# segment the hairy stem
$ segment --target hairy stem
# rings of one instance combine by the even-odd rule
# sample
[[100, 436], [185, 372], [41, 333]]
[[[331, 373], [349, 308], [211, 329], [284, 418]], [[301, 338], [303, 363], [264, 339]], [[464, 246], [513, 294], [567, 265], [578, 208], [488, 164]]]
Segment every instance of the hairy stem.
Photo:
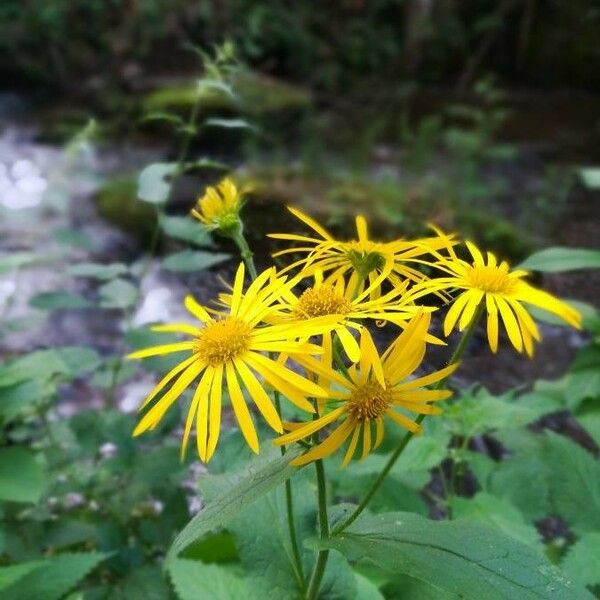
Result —
[[[301, 590], [305, 591], [306, 583], [304, 577], [301, 555], [299, 548], [296, 530], [294, 520], [294, 509], [292, 487], [292, 482], [289, 477], [285, 482], [286, 512], [287, 521], [293, 560], [293, 564], [296, 577]], [[274, 402], [278, 413], [281, 414], [280, 397], [279, 391], [274, 390]], [[286, 447], [284, 444], [280, 449], [283, 456], [286, 452]]]
[[[320, 537], [321, 541], [329, 539], [329, 525], [327, 511], [326, 482], [324, 465], [322, 459], [317, 459], [314, 464], [315, 464], [317, 479]], [[314, 569], [312, 573], [306, 597], [307, 600], [315, 600], [317, 596], [328, 558], [329, 550], [325, 549], [318, 552], [317, 558]]]

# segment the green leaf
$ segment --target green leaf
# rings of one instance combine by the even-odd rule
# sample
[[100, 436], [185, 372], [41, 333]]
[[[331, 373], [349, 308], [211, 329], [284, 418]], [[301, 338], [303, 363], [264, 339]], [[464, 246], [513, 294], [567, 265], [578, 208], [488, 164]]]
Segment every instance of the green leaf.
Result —
[[471, 499], [456, 497], [453, 502], [453, 518], [469, 520], [498, 528], [503, 533], [532, 547], [541, 552], [542, 548], [537, 530], [527, 523], [519, 509], [506, 500], [484, 492], [479, 492]]
[[167, 201], [171, 190], [171, 183], [165, 179], [174, 174], [177, 168], [176, 163], [153, 163], [144, 168], [139, 175], [138, 182], [137, 194], [140, 199], [146, 202], [154, 204], [162, 204]]
[[495, 530], [464, 522], [435, 522], [410, 513], [389, 513], [373, 516], [363, 516], [344, 532], [333, 536], [320, 546], [338, 550], [351, 560], [368, 560], [391, 572], [405, 574], [428, 583], [442, 592], [448, 592], [466, 600], [495, 600], [506, 599], [533, 600], [542, 598], [572, 600], [593, 598], [585, 589], [579, 589], [559, 570], [527, 546]]
[[60, 375], [66, 379], [70, 379], [97, 368], [101, 362], [98, 354], [93, 348], [76, 346], [64, 346], [46, 350], [39, 350], [18, 358], [0, 367], [0, 387], [11, 386], [30, 379], [47, 380], [56, 375]]
[[446, 408], [444, 414], [444, 424], [453, 435], [464, 437], [473, 437], [490, 431], [524, 425], [539, 418], [544, 412], [523, 402], [514, 403], [514, 394], [510, 393], [500, 396], [493, 396], [484, 387], [477, 390], [464, 390], [462, 396], [457, 401]]
[[579, 540], [571, 547], [562, 562], [561, 567], [580, 584], [592, 586], [600, 585], [600, 571], [598, 562], [600, 555], [600, 532], [592, 532], [583, 534]]
[[77, 248], [89, 250], [96, 250], [98, 243], [88, 234], [79, 230], [66, 227], [57, 227], [52, 232], [52, 237], [60, 243]]
[[567, 520], [570, 525], [576, 532], [581, 533], [600, 530], [600, 462], [579, 445], [564, 437], [548, 431], [545, 436], [545, 459], [551, 467], [549, 482], [550, 496], [556, 512]]
[[384, 600], [384, 597], [375, 584], [370, 581], [367, 577], [355, 572], [355, 576], [357, 587], [356, 600]]
[[119, 278], [111, 281], [103, 285], [99, 288], [100, 304], [103, 308], [118, 309], [124, 309], [134, 305], [138, 298], [138, 290], [133, 284], [126, 280]]
[[211, 564], [205, 564], [201, 562], [184, 559], [175, 559], [169, 563], [168, 569], [176, 593], [179, 600], [198, 600], [200, 596], [213, 600], [237, 600], [242, 599], [257, 600], [261, 598], [255, 594], [252, 588], [243, 577], [235, 573], [232, 568]]
[[212, 245], [212, 241], [206, 229], [197, 221], [188, 217], [169, 216], [161, 215], [160, 220], [160, 224], [163, 231], [168, 235], [174, 238], [182, 240], [198, 245]]
[[288, 465], [292, 460], [301, 454], [301, 449], [289, 449], [285, 455], [269, 460], [264, 459], [264, 455], [253, 460], [240, 472], [230, 479], [231, 484], [229, 488], [208, 502], [204, 509], [193, 518], [179, 534], [174, 541], [169, 551], [167, 559], [173, 559], [188, 546], [208, 533], [221, 529], [242, 510], [249, 506], [295, 473], [297, 469]]
[[33, 561], [4, 567], [0, 567], [0, 591], [1, 591], [16, 582], [29, 573], [37, 569], [45, 563], [42, 561]]
[[600, 189], [600, 168], [596, 167], [591, 167], [587, 168], [582, 168], [578, 171], [583, 183], [588, 189], [592, 190], [596, 190]]
[[211, 253], [199, 251], [185, 250], [171, 255], [163, 259], [162, 266], [167, 270], [182, 272], [194, 272], [201, 271], [223, 262], [231, 258], [231, 255], [224, 253]]
[[32, 297], [29, 303], [31, 307], [43, 310], [76, 309], [84, 309], [93, 306], [91, 302], [79, 294], [67, 292], [43, 292]]
[[59, 600], [67, 593], [94, 568], [106, 558], [107, 554], [95, 553], [81, 553], [75, 554], [65, 553], [46, 560], [38, 568], [31, 571], [3, 590], [3, 597], [12, 600]]
[[0, 448], [0, 500], [15, 502], [34, 503], [39, 499], [44, 487], [44, 475], [33, 454], [21, 447]]
[[68, 266], [66, 271], [68, 275], [73, 276], [85, 277], [94, 279], [107, 281], [128, 273], [128, 266], [122, 263], [113, 263], [105, 264], [88, 262], [84, 262]]
[[18, 269], [39, 259], [37, 255], [33, 253], [19, 252], [12, 252], [14, 253], [0, 255], [0, 274]]
[[559, 272], [584, 269], [600, 268], [600, 251], [598, 250], [561, 247], [552, 247], [533, 254], [518, 266], [518, 268], [547, 272]]

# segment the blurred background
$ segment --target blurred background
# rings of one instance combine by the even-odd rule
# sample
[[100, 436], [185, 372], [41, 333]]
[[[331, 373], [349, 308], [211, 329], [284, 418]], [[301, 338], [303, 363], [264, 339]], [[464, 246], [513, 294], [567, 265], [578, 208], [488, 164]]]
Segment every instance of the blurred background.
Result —
[[[554, 245], [596, 247], [600, 238], [597, 165], [600, 161], [600, 4], [591, 1], [529, 0], [438, 2], [430, 0], [343, 0], [316, 7], [310, 2], [148, 0], [143, 2], [58, 0], [25, 2], [5, 0], [0, 9], [0, 127], [0, 199], [3, 250], [49, 252], [55, 243], [79, 244], [79, 259], [132, 262], [153, 246], [155, 255], [164, 256], [173, 250], [173, 231], [181, 221], [164, 219], [155, 245], [156, 205], [138, 200], [138, 174], [148, 163], [186, 163], [168, 192], [163, 217], [186, 215], [206, 186], [235, 169], [238, 181], [252, 184], [251, 201], [245, 212], [250, 242], [264, 266], [272, 249], [263, 234], [293, 227], [283, 207], [287, 202], [301, 206], [342, 235], [352, 235], [352, 216], [361, 211], [368, 216], [374, 234], [384, 238], [422, 234], [429, 222], [471, 237], [516, 264], [537, 249]], [[578, 273], [550, 276], [545, 283], [556, 294], [596, 303], [598, 276]], [[199, 262], [184, 261], [165, 273], [156, 259], [141, 289], [160, 288], [174, 276], [183, 288], [193, 287]], [[62, 343], [80, 335], [89, 336], [102, 351], [114, 346], [101, 314], [97, 326], [86, 321], [83, 331], [53, 331], [45, 341]], [[18, 295], [22, 304], [53, 286], [57, 272], [34, 278]], [[214, 287], [203, 274], [202, 299], [212, 298]], [[539, 360], [540, 375], [555, 372], [556, 363]], [[174, 249], [189, 249], [190, 237], [180, 233]], [[223, 262], [208, 273], [231, 272], [232, 261]], [[143, 313], [138, 322], [169, 316], [165, 307], [160, 315]], [[564, 349], [561, 338], [554, 358], [560, 364]], [[514, 383], [502, 374], [500, 388]], [[204, 267], [220, 261], [212, 255]]]
[[[37, 485], [26, 501], [44, 500], [30, 510], [28, 526], [9, 532], [11, 560], [26, 560], [49, 548], [69, 548], [84, 544], [115, 550], [107, 580], [130, 599], [134, 589], [151, 581], [160, 598], [169, 597], [154, 558], [200, 504], [187, 482], [190, 474], [178, 463], [176, 437], [165, 447], [158, 432], [152, 452], [140, 456], [130, 438], [134, 410], [167, 364], [156, 358], [145, 371], [121, 360], [128, 349], [153, 341], [147, 323], [182, 318], [181, 299], [189, 291], [208, 303], [236, 269], [235, 249], [224, 240], [210, 240], [187, 215], [205, 188], [227, 174], [252, 187], [244, 213], [247, 236], [261, 268], [277, 246], [264, 237], [274, 231], [304, 231], [285, 211], [285, 204], [298, 205], [341, 236], [353, 237], [353, 215], [366, 214], [375, 238], [422, 235], [428, 222], [467, 236], [517, 265], [533, 252], [551, 246], [599, 248], [600, 230], [600, 4], [595, 0], [339, 0], [335, 2], [251, 0], [2, 0], [0, 12], [0, 359], [12, 360], [0, 370], [1, 417], [8, 445], [25, 442], [43, 450], [62, 439], [45, 472], [64, 473], [64, 453], [74, 462], [65, 479]], [[502, 342], [498, 359], [490, 354], [482, 331], [457, 380], [465, 389], [476, 380], [497, 395], [517, 386], [529, 392], [535, 379], [557, 379], [591, 335], [544, 322], [544, 341], [529, 362]], [[553, 268], [533, 281], [562, 297], [598, 307], [600, 270], [568, 272]], [[596, 454], [600, 437], [596, 412], [592, 438], [570, 414], [562, 412], [539, 425], [560, 431]], [[90, 533], [99, 504], [110, 530]], [[561, 523], [550, 522], [544, 533], [549, 540], [564, 534]], [[587, 377], [570, 410], [590, 396]], [[94, 463], [95, 476], [80, 467]], [[166, 428], [178, 429], [177, 414]]]

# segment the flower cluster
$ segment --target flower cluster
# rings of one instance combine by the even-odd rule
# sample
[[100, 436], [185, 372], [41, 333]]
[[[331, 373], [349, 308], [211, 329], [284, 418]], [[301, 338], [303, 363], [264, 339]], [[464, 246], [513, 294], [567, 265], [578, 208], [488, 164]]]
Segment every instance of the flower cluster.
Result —
[[[295, 255], [299, 258], [281, 270], [270, 267], [247, 283], [244, 262], [239, 265], [232, 285], [211, 308], [200, 305], [190, 294], [184, 304], [196, 323], [176, 323], [154, 326], [155, 331], [182, 334], [187, 339], [132, 352], [130, 359], [180, 353], [183, 360], [159, 381], [141, 407], [144, 413], [133, 435], [153, 429], [188, 387], [194, 387], [183, 432], [182, 457], [193, 430], [200, 459], [209, 462], [218, 444], [225, 389], [241, 432], [252, 451], [259, 452], [259, 441], [254, 421], [256, 411], [279, 436], [274, 442], [279, 445], [301, 442], [308, 450], [294, 462], [299, 465], [323, 458], [345, 445], [343, 466], [358, 454], [363, 459], [383, 441], [386, 422], [419, 434], [422, 417], [441, 413], [436, 403], [452, 395], [443, 385], [457, 366], [456, 362], [438, 370], [413, 375], [422, 367], [428, 344], [445, 344], [428, 331], [433, 312], [444, 312], [444, 336], [448, 336], [457, 324], [461, 332], [487, 311], [487, 334], [491, 351], [497, 351], [500, 320], [515, 350], [531, 355], [540, 333], [525, 305], [533, 305], [553, 313], [574, 327], [580, 327], [581, 316], [567, 304], [525, 282], [525, 271], [513, 270], [490, 253], [485, 256], [471, 241], [465, 242], [434, 228], [435, 235], [412, 240], [374, 241], [369, 238], [366, 220], [360, 215], [356, 220], [356, 240], [339, 240], [309, 216], [292, 207], [290, 212], [313, 231], [309, 234], [274, 233], [270, 237], [292, 244], [274, 256]], [[209, 188], [193, 213], [206, 227], [226, 233], [234, 224], [240, 224], [240, 192], [231, 180], [225, 180], [216, 188]], [[382, 353], [377, 349], [372, 336], [373, 327], [396, 327], [396, 337]], [[283, 422], [279, 403], [281, 397], [308, 415], [303, 422]]]

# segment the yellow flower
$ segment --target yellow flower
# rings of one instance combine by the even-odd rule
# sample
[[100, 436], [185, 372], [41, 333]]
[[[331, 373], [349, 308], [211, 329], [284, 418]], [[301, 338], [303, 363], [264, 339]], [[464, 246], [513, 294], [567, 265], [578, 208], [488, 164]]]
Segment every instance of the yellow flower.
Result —
[[306, 245], [286, 249], [274, 254], [275, 257], [298, 252], [306, 253], [305, 257], [287, 267], [284, 271], [298, 267], [302, 267], [303, 276], [310, 276], [318, 270], [325, 272], [332, 272], [331, 278], [335, 281], [338, 277], [351, 272], [348, 287], [360, 293], [366, 289], [373, 297], [377, 297], [382, 282], [388, 280], [395, 286], [400, 286], [405, 279], [415, 282], [422, 281], [426, 276], [406, 263], [421, 262], [420, 258], [434, 250], [446, 247], [452, 240], [445, 236], [428, 237], [412, 241], [401, 239], [390, 242], [378, 242], [369, 239], [366, 220], [363, 216], [356, 217], [357, 239], [346, 241], [337, 240], [324, 228], [313, 219], [296, 208], [288, 207], [289, 211], [300, 220], [314, 230], [319, 237], [310, 237], [293, 234], [279, 233], [269, 234], [272, 238], [302, 243]]
[[426, 345], [425, 341], [431, 315], [423, 312], [416, 314], [407, 327], [380, 357], [367, 330], [362, 329], [360, 343], [361, 353], [360, 362], [349, 369], [349, 380], [311, 357], [302, 359], [307, 369], [319, 375], [330, 387], [326, 406], [332, 405], [332, 409], [313, 421], [299, 425], [294, 423], [286, 427], [292, 431], [274, 440], [279, 446], [305, 439], [333, 423], [339, 421], [337, 427], [320, 442], [291, 463], [297, 466], [331, 455], [350, 438], [343, 461], [342, 466], [346, 466], [355, 454], [361, 437], [361, 459], [365, 457], [380, 445], [384, 437], [384, 421], [386, 417], [402, 427], [414, 433], [420, 433], [422, 427], [406, 414], [439, 414], [441, 409], [429, 403], [448, 398], [452, 392], [448, 390], [429, 390], [420, 388], [444, 379], [456, 369], [458, 363], [432, 373], [412, 380], [408, 378], [422, 362]]
[[198, 199], [196, 207], [192, 209], [191, 214], [210, 230], [218, 229], [224, 232], [230, 231], [241, 226], [239, 215], [240, 210], [243, 204], [242, 198], [243, 190], [239, 190], [231, 178], [226, 178], [219, 183], [216, 187], [209, 186], [203, 196]]
[[177, 323], [155, 326], [154, 331], [183, 333], [192, 336], [190, 340], [151, 347], [131, 353], [128, 358], [142, 358], [181, 352], [190, 354], [182, 362], [163, 377], [145, 400], [140, 410], [146, 407], [171, 383], [170, 387], [144, 415], [134, 431], [134, 436], [154, 428], [181, 394], [199, 378], [188, 413], [183, 435], [182, 456], [184, 455], [191, 430], [195, 422], [198, 454], [203, 461], [209, 461], [215, 450], [219, 436], [221, 417], [222, 383], [226, 384], [237, 421], [248, 444], [255, 453], [259, 451], [259, 442], [242, 390], [243, 386], [269, 425], [277, 432], [283, 432], [280, 418], [256, 374], [302, 409], [314, 413], [314, 407], [305, 397], [323, 397], [324, 389], [262, 353], [320, 354], [321, 348], [312, 344], [294, 341], [298, 335], [308, 338], [313, 335], [321, 334], [330, 327], [331, 319], [327, 317], [299, 323], [272, 326], [261, 324], [288, 284], [271, 269], [263, 271], [243, 294], [245, 268], [242, 262], [237, 271], [232, 290], [231, 306], [228, 312], [212, 316], [189, 294], [185, 299], [185, 308], [200, 321], [199, 326]]
[[575, 309], [548, 293], [533, 287], [522, 279], [529, 273], [522, 270], [511, 271], [507, 262], [503, 261], [499, 263], [494, 254], [487, 252], [487, 262], [480, 250], [472, 243], [467, 240], [466, 245], [473, 259], [472, 263], [458, 258], [452, 247], [448, 247], [449, 257], [438, 255], [436, 266], [447, 275], [424, 282], [413, 289], [413, 297], [423, 296], [429, 293], [455, 289], [465, 290], [454, 299], [444, 321], [444, 335], [448, 336], [457, 323], [460, 331], [464, 330], [470, 323], [480, 303], [484, 301], [487, 311], [487, 334], [490, 347], [493, 352], [497, 351], [498, 344], [499, 314], [503, 322], [509, 338], [516, 350], [520, 352], [524, 349], [530, 357], [533, 353], [533, 341], [541, 339], [539, 331], [531, 316], [524, 307], [523, 303], [539, 307], [556, 315], [575, 328], [581, 328], [581, 316]]
[[[272, 323], [283, 323], [293, 321], [302, 321], [328, 315], [337, 317], [333, 329], [337, 334], [347, 356], [353, 362], [360, 360], [360, 348], [350, 330], [360, 330], [362, 326], [356, 320], [372, 319], [381, 322], [388, 321], [402, 327], [411, 319], [418, 310], [424, 310], [423, 307], [416, 307], [404, 294], [406, 284], [374, 299], [369, 299], [368, 293], [364, 291], [353, 298], [353, 289], [347, 284], [343, 276], [324, 282], [322, 271], [315, 271], [314, 276], [314, 284], [297, 296], [291, 289], [287, 289], [282, 293], [280, 302], [275, 305], [273, 313], [269, 318]], [[331, 331], [323, 334], [323, 361], [331, 363], [332, 343]], [[435, 337], [431, 341], [437, 341]]]

